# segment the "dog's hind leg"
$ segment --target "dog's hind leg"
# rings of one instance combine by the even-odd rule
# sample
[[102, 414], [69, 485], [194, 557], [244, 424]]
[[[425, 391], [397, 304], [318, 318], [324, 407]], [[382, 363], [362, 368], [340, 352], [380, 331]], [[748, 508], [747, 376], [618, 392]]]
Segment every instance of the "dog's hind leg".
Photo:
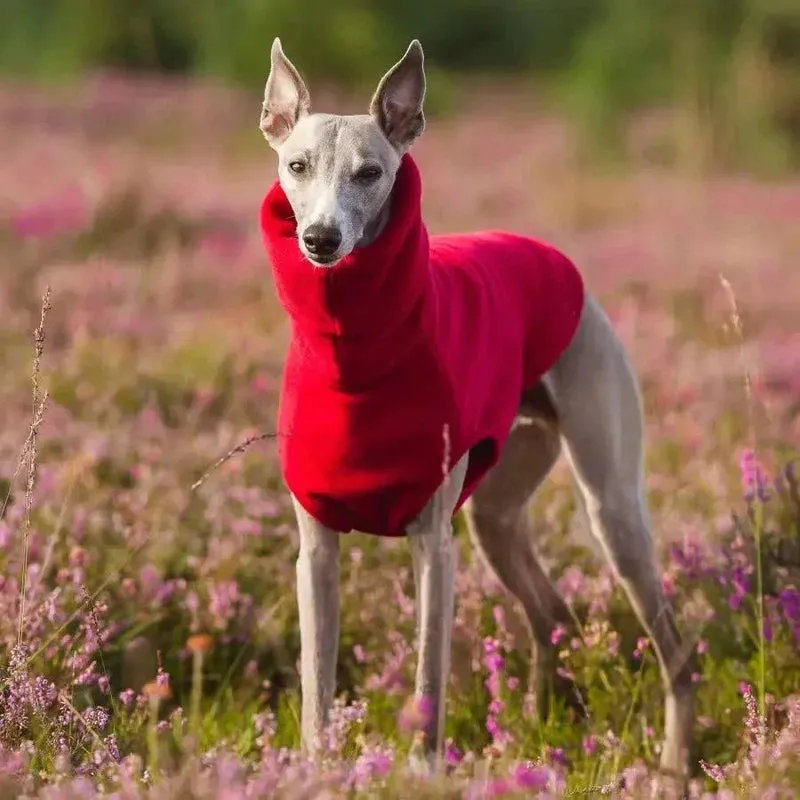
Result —
[[[551, 690], [556, 679], [556, 652], [551, 637], [556, 624], [570, 625], [571, 613], [542, 566], [536, 553], [528, 512], [529, 501], [551, 470], [560, 453], [560, 441], [554, 412], [541, 384], [522, 400], [519, 423], [512, 431], [498, 462], [478, 486], [465, 507], [467, 526], [474, 545], [501, 583], [521, 604], [528, 620], [533, 638], [532, 674], [539, 716], [545, 717], [550, 707]], [[564, 698], [579, 703], [580, 696]]]
[[654, 549], [645, 494], [643, 459], [643, 414], [640, 393], [631, 364], [604, 311], [594, 299], [588, 296], [578, 332], [566, 351], [544, 379], [557, 411], [566, 453], [574, 473], [591, 528], [614, 567], [641, 622], [650, 637], [659, 662], [666, 691], [665, 738], [661, 760], [663, 769], [684, 774], [688, 766], [693, 720], [692, 674], [694, 670], [693, 643], [684, 643], [677, 628], [673, 612], [664, 595]]
[[303, 749], [311, 758], [320, 752], [322, 738], [334, 697], [338, 651], [339, 625], [339, 533], [322, 525], [312, 518], [293, 497], [300, 538], [300, 548], [296, 566], [297, 592], [301, 646], [301, 690], [302, 694], [301, 735]]
[[431, 772], [442, 751], [446, 692], [450, 668], [450, 657], [454, 608], [454, 586], [455, 556], [452, 532], [452, 516], [463, 486], [468, 464], [467, 454], [457, 464], [421, 514], [407, 529], [412, 558], [417, 597], [417, 623], [418, 657], [415, 685], [415, 701], [424, 706], [423, 742], [415, 744], [410, 755], [411, 767], [417, 771]]

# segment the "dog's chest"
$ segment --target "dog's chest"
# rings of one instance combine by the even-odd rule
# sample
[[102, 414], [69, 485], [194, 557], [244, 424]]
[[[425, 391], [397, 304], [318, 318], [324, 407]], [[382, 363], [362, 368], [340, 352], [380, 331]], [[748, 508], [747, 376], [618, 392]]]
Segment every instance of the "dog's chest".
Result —
[[309, 370], [299, 354], [289, 349], [279, 413], [279, 450], [284, 476], [289, 488], [318, 520], [333, 527], [388, 534], [400, 532], [412, 507], [419, 511], [443, 475], [443, 468], [455, 440], [463, 439], [454, 385], [429, 352], [401, 365], [366, 391], [349, 392], [336, 389]]

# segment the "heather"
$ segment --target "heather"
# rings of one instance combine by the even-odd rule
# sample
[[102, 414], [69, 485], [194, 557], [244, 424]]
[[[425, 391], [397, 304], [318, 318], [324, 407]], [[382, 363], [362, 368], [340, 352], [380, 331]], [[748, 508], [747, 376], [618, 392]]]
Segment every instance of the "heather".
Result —
[[460, 108], [476, 80], [499, 74], [536, 90], [539, 102], [548, 102], [581, 126], [584, 148], [607, 157], [618, 153], [631, 112], [668, 108], [673, 114], [658, 147], [660, 159], [708, 164], [743, 165], [776, 174], [800, 162], [800, 22], [795, 0], [697, 0], [681, 3], [646, 0], [449, 0], [397, 3], [390, 0], [224, 0], [5, 0], [0, 6], [0, 72], [64, 82], [92, 69], [107, 68], [217, 77], [240, 84], [257, 96], [263, 87], [269, 43], [279, 34], [289, 55], [302, 52], [305, 77], [371, 91], [376, 77], [401, 55], [411, 38], [420, 38], [429, 57], [427, 109], [436, 113]]
[[[0, 202], [0, 338], [4, 378], [0, 389], [0, 797], [224, 798], [374, 796], [386, 797], [669, 796], [672, 784], [656, 772], [663, 700], [654, 656], [619, 588], [584, 530], [563, 464], [531, 507], [542, 550], [580, 624], [579, 632], [556, 630], [560, 671], [580, 686], [580, 696], [557, 698], [547, 721], [536, 721], [526, 672], [529, 637], [520, 611], [476, 558], [459, 527], [458, 600], [447, 732], [446, 775], [429, 781], [409, 775], [403, 763], [424, 711], [408, 704], [415, 664], [413, 579], [404, 543], [351, 534], [344, 543], [340, 693], [322, 765], [306, 764], [298, 751], [298, 637], [294, 590], [297, 532], [276, 465], [273, 431], [286, 328], [259, 240], [256, 211], [275, 162], [258, 132], [252, 96], [216, 84], [98, 74], [61, 93], [19, 83], [0, 87], [0, 139], [5, 154]], [[698, 653], [695, 797], [794, 797], [800, 787], [800, 345], [797, 333], [800, 182], [794, 177], [768, 183], [737, 173], [706, 175], [656, 166], [649, 148], [660, 117], [642, 116], [631, 130], [623, 167], [602, 171], [583, 164], [572, 128], [561, 119], [530, 112], [514, 89], [493, 86], [467, 99], [451, 118], [433, 121], [416, 152], [425, 182], [425, 212], [432, 231], [501, 226], [549, 238], [573, 256], [608, 309], [640, 372], [647, 414], [649, 492], [664, 584]], [[249, 438], [254, 442], [209, 472], [219, 457]]]

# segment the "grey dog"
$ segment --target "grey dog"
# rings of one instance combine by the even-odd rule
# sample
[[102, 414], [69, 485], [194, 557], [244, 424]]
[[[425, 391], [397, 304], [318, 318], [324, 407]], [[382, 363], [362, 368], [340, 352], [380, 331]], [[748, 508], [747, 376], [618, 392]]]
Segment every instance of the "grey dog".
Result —
[[[508, 591], [522, 604], [531, 628], [539, 687], [553, 677], [556, 663], [550, 636], [555, 624], [570, 622], [571, 613], [537, 559], [526, 513], [528, 502], [563, 452], [569, 462], [591, 530], [613, 567], [655, 649], [665, 688], [665, 734], [660, 763], [664, 771], [685, 776], [689, 765], [693, 715], [693, 646], [681, 639], [672, 610], [663, 593], [652, 540], [643, 469], [643, 408], [636, 376], [624, 348], [597, 300], [587, 294], [575, 337], [536, 388], [520, 396], [518, 419], [497, 463], [478, 486], [465, 507], [471, 539]], [[326, 268], [379, 237], [391, 215], [389, 199], [402, 157], [424, 130], [425, 81], [423, 50], [416, 39], [380, 82], [367, 114], [343, 116], [311, 112], [309, 90], [275, 38], [261, 119], [261, 132], [279, 157], [278, 178], [296, 218], [298, 245], [313, 269]], [[454, 599], [454, 564], [452, 518], [468, 467], [468, 454], [457, 463], [418, 518], [407, 529], [417, 589], [418, 655], [415, 695], [436, 698], [438, 711], [426, 724], [423, 743], [412, 751], [412, 764], [427, 771], [435, 767], [442, 748], [445, 696], [449, 672]], [[339, 533], [313, 519], [294, 498], [300, 536], [297, 581], [301, 642], [302, 741], [307, 753], [317, 754], [334, 695], [339, 631]], [[365, 189], [351, 179], [356, 150], [380, 166], [380, 174]], [[315, 169], [300, 181], [289, 166], [300, 152], [313, 154]], [[337, 235], [322, 243], [311, 235], [323, 225]]]

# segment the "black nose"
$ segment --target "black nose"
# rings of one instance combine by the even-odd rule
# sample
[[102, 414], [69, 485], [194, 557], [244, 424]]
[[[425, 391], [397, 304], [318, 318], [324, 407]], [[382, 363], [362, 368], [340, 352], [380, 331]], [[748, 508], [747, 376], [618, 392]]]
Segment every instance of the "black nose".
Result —
[[342, 236], [339, 230], [319, 224], [312, 224], [307, 228], [302, 237], [304, 243], [309, 253], [313, 255], [325, 256], [329, 256], [336, 252], [342, 241]]

